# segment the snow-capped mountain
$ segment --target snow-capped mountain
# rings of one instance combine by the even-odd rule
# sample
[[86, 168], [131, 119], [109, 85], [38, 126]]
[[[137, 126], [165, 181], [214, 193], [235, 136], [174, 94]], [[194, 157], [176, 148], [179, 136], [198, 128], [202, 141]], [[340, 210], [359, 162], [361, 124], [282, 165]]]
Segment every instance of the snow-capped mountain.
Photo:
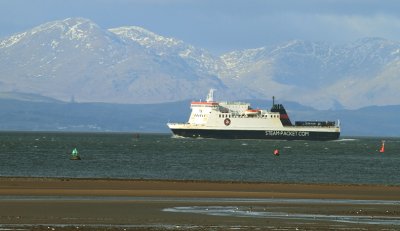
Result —
[[400, 104], [400, 79], [398, 75], [400, 68], [400, 43], [379, 38], [367, 38], [343, 45], [304, 41], [289, 41], [276, 46], [269, 46], [227, 53], [218, 57], [203, 49], [197, 48], [178, 39], [165, 37], [136, 26], [103, 29], [89, 19], [77, 18], [70, 18], [44, 24], [27, 31], [0, 40], [0, 92], [7, 92], [36, 94], [65, 101], [73, 100], [80, 102], [147, 103], [169, 102], [187, 99], [203, 99], [209, 88], [217, 88], [217, 99], [270, 99], [274, 94], [279, 101], [288, 100], [310, 105], [320, 109], [344, 107], [351, 108], [374, 105]]
[[[64, 20], [47, 23], [24, 33], [15, 35], [0, 42], [0, 58], [1, 74], [0, 91], [8, 91], [34, 93], [55, 98], [61, 100], [68, 101], [73, 98], [79, 102], [146, 103], [151, 103], [167, 101], [177, 101], [186, 98], [203, 95], [209, 87], [221, 88], [222, 82], [215, 76], [200, 73], [197, 69], [191, 67], [181, 59], [177, 59], [167, 55], [160, 55], [152, 52], [140, 43], [128, 42], [122, 37], [105, 29], [100, 28], [90, 20], [78, 18], [72, 18]], [[192, 93], [185, 89], [192, 89]]]
[[287, 100], [307, 103], [318, 108], [331, 108], [340, 107], [357, 108], [370, 105], [378, 105], [399, 104], [400, 100], [387, 96], [391, 94], [396, 98], [400, 96], [397, 89], [400, 84], [400, 80], [395, 73], [398, 69], [400, 58], [400, 43], [379, 38], [365, 38], [349, 44], [341, 45], [301, 41], [291, 41], [275, 47], [265, 47], [228, 53], [221, 57], [228, 67], [221, 76], [225, 79], [229, 78], [233, 81], [238, 82], [260, 92], [269, 92]]

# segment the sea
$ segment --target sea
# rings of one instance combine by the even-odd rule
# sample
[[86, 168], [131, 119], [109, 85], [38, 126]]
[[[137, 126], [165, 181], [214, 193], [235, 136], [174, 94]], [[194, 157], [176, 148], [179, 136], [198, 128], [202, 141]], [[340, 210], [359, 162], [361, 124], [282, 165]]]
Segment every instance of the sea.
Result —
[[[86, 178], [139, 179], [247, 182], [306, 183], [400, 185], [400, 137], [344, 137], [334, 141], [294, 141], [272, 140], [229, 140], [178, 138], [168, 134], [159, 134], [115, 133], [111, 132], [97, 133], [73, 132], [0, 132], [0, 177], [41, 177]], [[78, 150], [81, 160], [70, 160], [71, 153], [74, 148]], [[385, 151], [379, 153], [383, 140], [385, 144]], [[275, 149], [279, 150], [280, 156], [273, 155]]]

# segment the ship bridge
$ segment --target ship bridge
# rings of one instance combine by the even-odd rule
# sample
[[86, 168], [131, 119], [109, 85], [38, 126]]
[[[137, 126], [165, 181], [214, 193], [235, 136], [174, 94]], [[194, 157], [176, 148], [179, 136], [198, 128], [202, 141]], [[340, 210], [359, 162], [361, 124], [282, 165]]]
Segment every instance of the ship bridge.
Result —
[[212, 112], [212, 111], [216, 111], [219, 110], [219, 103], [215, 102], [203, 102], [199, 101], [201, 102], [193, 102], [191, 103], [191, 107], [192, 111], [188, 122], [190, 124], [198, 124], [198, 125], [207, 123], [209, 116]]

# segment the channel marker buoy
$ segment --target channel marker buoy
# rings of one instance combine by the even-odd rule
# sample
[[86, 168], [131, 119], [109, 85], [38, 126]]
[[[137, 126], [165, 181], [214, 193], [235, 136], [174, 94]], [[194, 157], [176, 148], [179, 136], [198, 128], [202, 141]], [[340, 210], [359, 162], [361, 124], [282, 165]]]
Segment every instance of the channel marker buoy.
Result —
[[71, 155], [70, 160], [81, 160], [81, 159], [78, 152], [77, 148], [74, 148], [72, 151]]
[[380, 153], [384, 153], [385, 151], [385, 142], [383, 139], [382, 142], [381, 147], [379, 151]]

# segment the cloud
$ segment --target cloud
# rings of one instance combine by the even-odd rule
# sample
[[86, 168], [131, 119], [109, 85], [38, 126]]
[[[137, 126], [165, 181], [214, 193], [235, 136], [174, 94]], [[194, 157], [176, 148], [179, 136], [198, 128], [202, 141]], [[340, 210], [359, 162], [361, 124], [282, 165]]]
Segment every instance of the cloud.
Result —
[[365, 37], [379, 37], [396, 40], [400, 40], [400, 18], [392, 15], [377, 14], [375, 15], [317, 15], [314, 17], [309, 18], [309, 21], [314, 21], [314, 29], [309, 28], [318, 40], [329, 41], [333, 42], [338, 41], [344, 42], [354, 40]]

